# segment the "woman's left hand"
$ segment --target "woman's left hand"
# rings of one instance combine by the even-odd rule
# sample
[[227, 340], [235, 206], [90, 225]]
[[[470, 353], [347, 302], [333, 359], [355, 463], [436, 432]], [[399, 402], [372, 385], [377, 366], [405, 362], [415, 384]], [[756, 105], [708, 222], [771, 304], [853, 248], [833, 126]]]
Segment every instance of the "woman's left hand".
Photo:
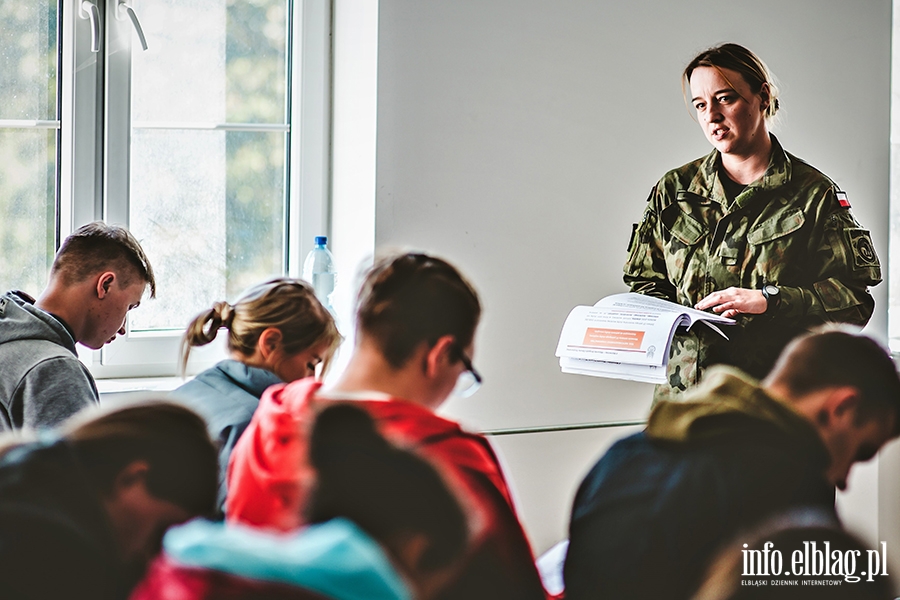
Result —
[[766, 311], [768, 303], [761, 291], [735, 287], [731, 287], [724, 290], [713, 292], [696, 304], [695, 309], [704, 310], [712, 309], [713, 312], [718, 313], [725, 317], [733, 318], [740, 314], [761, 314]]

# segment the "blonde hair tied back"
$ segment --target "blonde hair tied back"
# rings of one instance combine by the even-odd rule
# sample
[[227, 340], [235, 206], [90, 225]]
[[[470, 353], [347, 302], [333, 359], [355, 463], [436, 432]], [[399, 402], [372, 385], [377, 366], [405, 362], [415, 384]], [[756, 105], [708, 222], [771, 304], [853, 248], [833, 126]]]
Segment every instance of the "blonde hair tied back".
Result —
[[208, 344], [215, 339], [219, 329], [223, 328], [229, 329], [228, 350], [248, 358], [255, 353], [257, 343], [262, 332], [269, 328], [276, 328], [281, 332], [284, 351], [288, 356], [319, 345], [327, 346], [323, 360], [325, 369], [342, 338], [337, 329], [333, 316], [318, 300], [312, 287], [304, 280], [282, 277], [278, 277], [256, 285], [247, 290], [233, 305], [226, 302], [216, 302], [212, 308], [197, 315], [188, 326], [182, 339], [180, 371], [184, 374], [192, 347]]
[[181, 341], [179, 353], [180, 359], [180, 372], [184, 375], [191, 350], [194, 347], [207, 345], [216, 339], [220, 328], [230, 328], [234, 318], [234, 308], [227, 302], [221, 301], [213, 304], [212, 308], [204, 311], [195, 316], [187, 327]]

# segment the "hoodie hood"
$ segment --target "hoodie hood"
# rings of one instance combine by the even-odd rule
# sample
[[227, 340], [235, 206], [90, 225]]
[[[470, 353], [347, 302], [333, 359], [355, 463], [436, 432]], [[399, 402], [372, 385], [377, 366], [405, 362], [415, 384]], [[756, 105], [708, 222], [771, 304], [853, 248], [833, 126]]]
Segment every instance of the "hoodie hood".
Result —
[[63, 347], [76, 355], [75, 340], [62, 323], [48, 313], [34, 306], [35, 299], [22, 291], [11, 291], [0, 296], [0, 344], [22, 340], [35, 340], [48, 341]]
[[702, 383], [693, 391], [686, 395], [683, 402], [660, 402], [651, 413], [646, 431], [648, 437], [655, 440], [682, 443], [712, 442], [747, 435], [755, 436], [765, 434], [784, 438], [814, 454], [820, 454], [824, 466], [829, 462], [828, 452], [812, 424], [789, 405], [768, 395], [756, 380], [731, 367], [717, 366], [709, 370]]
[[379, 544], [352, 522], [342, 518], [336, 518], [286, 536], [247, 527], [197, 520], [169, 530], [164, 539], [164, 551], [173, 560], [185, 566], [213, 570], [259, 581], [275, 582], [314, 591], [337, 600], [411, 600], [410, 591]]

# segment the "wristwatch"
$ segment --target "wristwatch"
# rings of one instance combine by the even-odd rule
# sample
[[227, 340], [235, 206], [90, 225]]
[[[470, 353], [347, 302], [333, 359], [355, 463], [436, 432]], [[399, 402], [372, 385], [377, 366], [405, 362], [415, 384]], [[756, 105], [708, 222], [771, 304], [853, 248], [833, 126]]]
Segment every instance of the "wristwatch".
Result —
[[780, 290], [776, 285], [767, 284], [762, 287], [761, 291], [767, 303], [766, 313], [772, 313], [780, 304], [781, 299]]

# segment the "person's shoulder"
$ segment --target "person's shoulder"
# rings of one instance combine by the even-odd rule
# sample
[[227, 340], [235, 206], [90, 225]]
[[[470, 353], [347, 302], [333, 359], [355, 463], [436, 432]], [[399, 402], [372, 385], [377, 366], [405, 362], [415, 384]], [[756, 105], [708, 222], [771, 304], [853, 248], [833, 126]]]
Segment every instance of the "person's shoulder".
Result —
[[381, 401], [362, 401], [364, 407], [377, 421], [387, 435], [398, 442], [412, 444], [420, 448], [428, 455], [445, 463], [453, 465], [455, 469], [461, 469], [501, 476], [499, 461], [488, 439], [483, 434], [467, 431], [456, 422], [438, 415], [432, 411], [414, 403], [398, 399]]
[[201, 400], [211, 396], [218, 397], [229, 394], [234, 390], [239, 389], [232, 379], [228, 377], [222, 369], [223, 361], [200, 372], [171, 392], [174, 398], [181, 400]]
[[45, 341], [39, 349], [35, 350], [35, 355], [32, 367], [26, 372], [25, 377], [47, 378], [49, 380], [59, 380], [60, 385], [70, 385], [85, 382], [94, 387], [94, 380], [88, 368], [76, 357], [49, 341]]
[[23, 373], [13, 393], [13, 398], [23, 403], [25, 426], [53, 427], [85, 407], [99, 403], [99, 393], [92, 375], [85, 365], [75, 357], [65, 353], [53, 354], [49, 348], [47, 354], [34, 361], [33, 366]]
[[[34, 305], [34, 299], [23, 292], [17, 291], [11, 291], [0, 296], [0, 345], [12, 342], [20, 342], [25, 344], [36, 343], [39, 348], [45, 341], [65, 350], [71, 355], [76, 355], [75, 341], [69, 331], [53, 316]], [[17, 353], [25, 346], [21, 346]]]
[[658, 192], [673, 195], [679, 190], [687, 189], [700, 175], [702, 181], [715, 176], [714, 172], [710, 173], [710, 169], [715, 169], [716, 157], [715, 151], [703, 157], [698, 158], [668, 171], [661, 177], [656, 186]]
[[839, 187], [831, 178], [805, 160], [785, 151], [785, 153], [791, 165], [791, 181], [794, 186], [803, 190], [807, 190], [811, 193], [831, 190], [838, 191]]

